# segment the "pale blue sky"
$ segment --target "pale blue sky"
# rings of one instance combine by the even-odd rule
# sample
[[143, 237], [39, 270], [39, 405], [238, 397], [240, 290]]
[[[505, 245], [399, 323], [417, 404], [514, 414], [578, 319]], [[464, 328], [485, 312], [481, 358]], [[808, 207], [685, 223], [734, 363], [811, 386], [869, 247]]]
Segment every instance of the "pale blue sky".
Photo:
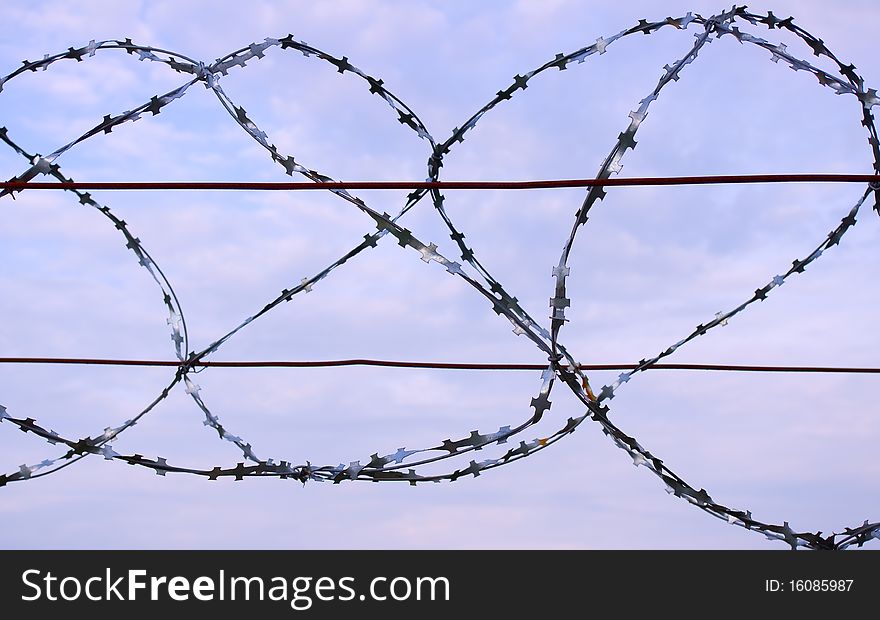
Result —
[[[664, 492], [661, 484], [586, 421], [575, 434], [532, 458], [451, 485], [307, 484], [272, 479], [212, 482], [92, 458], [39, 480], [0, 488], [0, 546], [132, 548], [775, 548], [759, 535], [725, 525]], [[7, 2], [1, 7], [0, 75], [29, 60], [105, 39], [131, 39], [209, 62], [250, 42], [291, 34], [382, 79], [442, 141], [516, 75], [645, 20], [728, 9], [711, 2], [552, 2], [128, 2]], [[818, 244], [862, 194], [858, 185], [798, 185], [611, 189], [578, 238], [571, 260], [570, 320], [561, 338], [580, 361], [631, 363], [661, 351], [722, 310], [731, 309]], [[880, 431], [873, 378], [868, 376], [742, 375], [655, 371], [633, 379], [610, 404], [613, 420], [698, 488], [705, 487], [717, 501], [802, 530], [829, 532], [880, 518], [874, 487], [880, 470], [873, 456]], [[541, 374], [348, 368], [207, 370], [196, 379], [214, 412], [262, 456], [302, 463], [345, 463], [527, 418]], [[857, 99], [821, 88], [814, 77], [771, 62], [768, 53], [724, 37], [707, 46], [655, 102], [621, 171], [624, 176], [798, 172], [870, 172], [872, 163]], [[269, 301], [340, 255], [376, 227], [340, 199], [316, 193], [94, 193], [129, 225], [168, 276], [186, 313], [193, 348], [201, 348]], [[27, 192], [4, 202], [0, 241], [0, 347], [2, 355], [173, 358], [159, 291], [108, 222], [63, 193]], [[467, 286], [388, 239], [228, 341], [215, 359], [327, 359], [341, 357], [542, 363], [542, 355]], [[693, 29], [623, 39], [599, 57], [535, 79], [527, 90], [486, 116], [444, 162], [444, 180], [590, 177], [667, 65], [693, 44]], [[286, 154], [338, 180], [423, 179], [429, 150], [362, 83], [301, 54], [276, 50], [221, 79], [223, 88]], [[680, 351], [669, 362], [877, 365], [878, 217], [866, 209], [841, 244], [760, 304]], [[286, 180], [282, 170], [235, 125], [208, 90], [198, 86], [161, 113], [89, 140], [60, 158], [61, 170], [78, 180]], [[45, 154], [99, 122], [182, 84], [182, 76], [124, 53], [106, 52], [81, 63], [68, 61], [3, 85], [0, 122], [25, 148]], [[482, 261], [534, 317], [547, 317], [555, 264], [583, 190], [448, 193], [445, 206]], [[136, 414], [171, 378], [170, 369], [6, 366], [0, 369], [0, 402], [17, 418], [31, 417], [69, 437], [93, 435]], [[113, 445], [119, 452], [161, 456], [181, 466], [234, 466], [241, 454], [202, 425], [203, 416], [181, 388]], [[857, 68], [871, 87], [880, 83], [874, 32], [878, 9], [871, 3], [778, 2], [749, 8], [789, 16]], [[59, 449], [0, 423], [0, 472], [60, 454]], [[458, 258], [440, 219], [425, 201], [402, 222], [421, 239]], [[547, 427], [581, 412], [576, 399], [557, 385]], [[378, 211], [399, 211], [406, 191], [357, 193]], [[787, 43], [795, 56], [818, 62], [807, 47], [764, 27], [747, 27], [758, 36]], [[0, 152], [3, 179], [24, 171], [25, 163], [9, 150]], [[595, 373], [594, 387], [616, 375]]]

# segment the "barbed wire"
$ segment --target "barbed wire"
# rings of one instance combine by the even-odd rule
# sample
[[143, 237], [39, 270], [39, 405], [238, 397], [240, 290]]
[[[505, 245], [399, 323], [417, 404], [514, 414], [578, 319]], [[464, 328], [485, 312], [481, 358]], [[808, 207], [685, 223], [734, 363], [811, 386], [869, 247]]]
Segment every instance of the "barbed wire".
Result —
[[[787, 19], [753, 13], [737, 6], [708, 18], [695, 14], [638, 24], [569, 53], [561, 53], [532, 71], [519, 75], [441, 143], [434, 139], [416, 113], [377, 79], [357, 68], [344, 56], [339, 58], [289, 36], [248, 45], [208, 64], [172, 51], [136, 44], [130, 39], [100, 41], [28, 62], [0, 80], [0, 90], [24, 72], [46, 70], [61, 61], [83, 61], [98, 54], [118, 50], [189, 76], [182, 85], [118, 115], [107, 115], [91, 129], [44, 156], [25, 150], [0, 127], [0, 139], [31, 165], [3, 186], [0, 196], [13, 195], [38, 176], [50, 176], [76, 196], [80, 204], [96, 209], [118, 230], [142, 267], [147, 270], [162, 295], [177, 361], [174, 377], [145, 408], [129, 419], [92, 436], [72, 440], [39, 424], [36, 419], [15, 417], [0, 405], [0, 422], [6, 421], [63, 449], [63, 454], [0, 476], [0, 485], [39, 479], [92, 455], [151, 469], [157, 474], [185, 473], [215, 480], [221, 478], [272, 477], [340, 483], [345, 480], [400, 481], [415, 485], [426, 482], [455, 481], [529, 457], [574, 432], [584, 420], [590, 419], [639, 466], [645, 467], [664, 483], [666, 490], [712, 516], [797, 548], [841, 549], [880, 537], [880, 522], [869, 522], [826, 536], [756, 519], [751, 512], [719, 504], [702, 488], [697, 490], [612, 421], [607, 403], [636, 374], [658, 366], [659, 362], [701, 335], [723, 325], [772, 292], [838, 244], [857, 219], [861, 207], [873, 193], [875, 210], [880, 214], [880, 186], [871, 183], [841, 221], [805, 258], [796, 260], [734, 309], [720, 312], [657, 355], [643, 359], [595, 394], [583, 369], [558, 338], [566, 324], [568, 261], [576, 236], [594, 206], [607, 195], [602, 183], [592, 184], [576, 215], [560, 258], [551, 271], [555, 281], [549, 330], [536, 321], [482, 264], [448, 214], [438, 182], [444, 159], [486, 113], [525, 90], [532, 79], [552, 69], [565, 70], [595, 54], [604, 54], [618, 40], [636, 34], [649, 35], [665, 27], [697, 30], [692, 47], [683, 57], [666, 66], [655, 87], [629, 115], [629, 120], [595, 176], [600, 182], [619, 172], [625, 152], [636, 147], [635, 136], [653, 101], [713, 39], [728, 36], [770, 52], [773, 61], [813, 75], [822, 87], [857, 98], [872, 151], [875, 175], [880, 173], [880, 147], [871, 108], [880, 103], [876, 90], [867, 88], [852, 64], [844, 65], [820, 40]], [[429, 447], [397, 451], [335, 466], [259, 458], [250, 443], [229, 431], [208, 406], [192, 376], [205, 370], [207, 358], [254, 321], [303, 292], [307, 293], [339, 267], [390, 235], [402, 248], [415, 250], [426, 264], [437, 263], [452, 276], [463, 280], [490, 303], [494, 312], [512, 323], [514, 333], [531, 340], [548, 359], [537, 394], [530, 400], [529, 413], [519, 421], [488, 432], [474, 430], [459, 439], [447, 438]], [[198, 83], [209, 89], [235, 122], [289, 175], [297, 174], [318, 183], [372, 219], [376, 229], [365, 234], [364, 240], [321, 270], [295, 284], [201, 350], [191, 350], [185, 316], [171, 283], [128, 225], [62, 173], [56, 160], [78, 144], [149, 114], [155, 116]], [[330, 64], [340, 73], [352, 73], [388, 104], [398, 121], [429, 145], [427, 186], [412, 190], [398, 214], [379, 213], [328, 176], [279, 151], [266, 134], [225, 92], [219, 82], [229, 71], [263, 58], [268, 50], [294, 51]], [[204, 424], [238, 448], [245, 460], [231, 467], [196, 468], [169, 464], [166, 459], [116, 453], [111, 443], [149, 413], [177, 387], [182, 387], [204, 416]], [[566, 384], [585, 409], [551, 434], [521, 441], [494, 458], [477, 461], [440, 473], [425, 473], [425, 467], [451, 459], [466, 460], [476, 451], [509, 443], [542, 420], [551, 406], [550, 396], [556, 381]], [[443, 256], [435, 243], [424, 243], [398, 222], [427, 195], [461, 254], [461, 263]], [[834, 76], [793, 55], [784, 44], [775, 44], [733, 25], [737, 22], [792, 32], [818, 56], [830, 58], [841, 76]]]

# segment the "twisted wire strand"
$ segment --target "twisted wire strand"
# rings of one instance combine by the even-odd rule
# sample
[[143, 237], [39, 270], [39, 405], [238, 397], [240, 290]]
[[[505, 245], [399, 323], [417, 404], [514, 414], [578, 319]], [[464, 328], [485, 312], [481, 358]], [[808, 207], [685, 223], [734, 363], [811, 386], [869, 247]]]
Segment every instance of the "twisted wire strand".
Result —
[[[227, 360], [222, 361], [210, 360], [188, 363], [192, 368], [260, 368], [264, 367], [287, 368], [316, 368], [350, 366], [363, 366], [458, 370], [544, 370], [544, 364], [482, 362], [478, 363], [387, 360], [358, 358], [348, 359], [293, 361]], [[657, 363], [644, 367], [644, 370], [695, 370], [708, 371], [812, 373], [880, 374], [880, 367], [820, 366], [786, 366], [689, 363]], [[178, 361], [164, 360], [89, 358], [9, 357], [0, 357], [0, 364], [42, 364], [119, 366], [178, 367], [182, 364]], [[580, 370], [636, 370], [639, 364], [580, 364]]]
[[880, 176], [864, 174], [845, 174], [805, 173], [801, 174], [766, 174], [657, 177], [633, 177], [512, 181], [364, 181], [304, 182], [90, 182], [50, 183], [11, 181], [0, 182], [0, 189], [15, 190], [54, 190], [63, 189], [98, 190], [203, 190], [274, 191], [344, 189], [348, 190], [429, 189], [534, 189], [637, 186], [697, 185], [715, 184], [821, 182], [880, 184]]

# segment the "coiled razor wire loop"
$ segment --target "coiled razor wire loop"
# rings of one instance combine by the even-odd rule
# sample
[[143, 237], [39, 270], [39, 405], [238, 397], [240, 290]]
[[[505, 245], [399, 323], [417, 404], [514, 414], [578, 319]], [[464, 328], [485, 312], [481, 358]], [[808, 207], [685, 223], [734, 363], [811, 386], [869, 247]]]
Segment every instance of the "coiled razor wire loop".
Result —
[[[590, 210], [607, 194], [602, 186], [591, 187], [577, 212], [560, 258], [551, 275], [555, 280], [548, 331], [532, 318], [482, 264], [446, 211], [441, 190], [413, 190], [396, 216], [378, 212], [344, 189], [329, 190], [372, 219], [377, 229], [365, 235], [364, 240], [323, 269], [284, 290], [262, 308], [200, 351], [190, 351], [185, 316], [169, 280], [125, 222], [86, 192], [70, 188], [81, 204], [98, 210], [118, 230], [142, 267], [148, 271], [161, 293], [179, 365], [167, 386], [143, 409], [129, 420], [104, 429], [103, 433], [74, 440], [39, 425], [34, 418], [16, 418], [0, 405], [0, 419], [64, 448], [63, 454], [0, 476], [0, 486], [48, 475], [92, 454], [151, 469], [157, 474], [184, 473], [215, 479], [265, 476], [339, 483], [344, 480], [427, 482], [451, 481], [508, 464], [537, 453], [575, 431], [585, 419], [592, 419], [615, 444], [664, 483], [666, 490], [712, 516], [797, 548], [841, 549], [880, 537], [880, 522], [870, 522], [825, 536], [759, 520], [749, 511], [729, 507], [715, 501], [704, 488], [696, 489], [610, 420], [608, 402], [634, 376], [667, 357], [692, 340], [727, 322], [768, 295], [840, 242], [853, 225], [865, 201], [874, 194], [874, 208], [880, 215], [880, 187], [870, 184], [842, 220], [819, 244], [733, 309], [719, 313], [658, 354], [643, 360], [595, 394], [576, 360], [559, 340], [570, 301], [566, 295], [569, 255], [580, 227], [587, 222]], [[488, 433], [473, 429], [467, 437], [445, 440], [428, 448], [406, 449], [337, 465], [294, 464], [290, 461], [259, 458], [250, 443], [230, 432], [208, 406], [192, 376], [205, 369], [195, 367], [240, 331], [276, 307], [305, 292], [355, 256], [391, 235], [401, 247], [414, 249], [425, 263], [439, 263], [450, 275], [461, 278], [489, 301], [495, 313], [511, 322], [514, 334], [527, 336], [549, 359], [526, 418]], [[130, 39], [95, 42], [24, 64], [0, 80], [0, 92], [9, 81], [27, 71], [46, 70], [61, 60], [83, 61], [99, 53], [117, 49], [191, 76], [181, 87], [154, 97], [133, 110], [107, 116], [87, 132], [44, 156], [26, 151], [0, 128], [0, 139], [31, 164], [11, 181], [27, 182], [42, 174], [69, 183], [56, 161], [77, 144], [149, 114], [156, 115], [199, 82], [212, 92], [238, 125], [290, 175], [296, 173], [318, 183], [334, 180], [280, 152], [242, 107], [236, 105], [220, 86], [220, 79], [231, 70], [262, 58], [269, 49], [291, 50], [331, 64], [341, 73], [352, 73], [367, 84], [371, 93], [385, 100], [400, 122], [430, 145], [427, 181], [438, 181], [443, 160], [487, 112], [526, 89], [530, 81], [546, 71], [584, 62], [590, 55], [603, 54], [618, 40], [634, 34], [649, 35], [665, 27], [697, 30], [691, 49], [681, 58], [667, 66], [652, 92], [642, 99], [599, 169], [596, 179], [606, 179], [619, 171], [626, 151], [636, 146], [635, 136], [652, 103], [713, 38], [728, 37], [768, 50], [773, 61], [813, 75], [820, 85], [858, 99], [876, 171], [880, 175], [880, 144], [871, 109], [880, 102], [876, 90], [867, 88], [852, 64], [845, 65], [817, 38], [793, 23], [793, 19], [750, 13], [746, 7], [734, 7], [711, 18], [693, 14], [651, 22], [642, 19], [636, 25], [567, 54], [559, 54], [536, 69], [514, 77], [511, 85], [500, 91], [443, 142], [436, 142], [416, 113], [377, 79], [357, 68], [344, 55], [341, 59], [289, 36], [253, 43], [207, 65], [172, 51], [134, 44]], [[204, 424], [240, 450], [245, 460], [232, 467], [195, 468], [169, 464], [164, 458], [119, 454], [110, 443], [150, 412], [180, 383], [204, 415]], [[540, 421], [551, 406], [550, 395], [557, 379], [568, 386], [585, 408], [584, 414], [570, 418], [551, 435], [520, 441], [497, 458], [474, 460], [447, 473], [423, 474], [424, 466], [454, 458], [466, 460], [475, 451], [509, 442]], [[461, 254], [462, 264], [441, 255], [435, 243], [423, 243], [398, 221], [428, 194]], [[817, 56], [825, 56], [835, 64], [840, 76], [830, 74], [793, 55], [784, 44], [776, 44], [739, 29], [735, 22], [788, 31], [800, 39]], [[0, 194], [13, 196], [16, 190], [6, 188]]]

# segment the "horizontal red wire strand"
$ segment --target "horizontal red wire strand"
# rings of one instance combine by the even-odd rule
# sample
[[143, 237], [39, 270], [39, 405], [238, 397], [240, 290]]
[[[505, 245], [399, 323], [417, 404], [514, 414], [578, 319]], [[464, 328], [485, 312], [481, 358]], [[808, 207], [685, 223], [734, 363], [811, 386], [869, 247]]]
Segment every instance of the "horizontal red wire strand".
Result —
[[[301, 368], [320, 367], [363, 366], [463, 370], [544, 370], [547, 364], [481, 363], [458, 363], [364, 359], [341, 359], [314, 361], [200, 361], [190, 364], [195, 367], [255, 368], [270, 367]], [[657, 363], [647, 369], [767, 372], [833, 373], [860, 373], [867, 374], [880, 373], [880, 368], [864, 367], [835, 367], [706, 364], [689, 363]], [[22, 357], [0, 357], [0, 363], [31, 364], [55, 364], [176, 367], [182, 364], [178, 361], [157, 360]], [[583, 370], [631, 370], [637, 368], [637, 364], [582, 364], [578, 367]]]
[[805, 182], [880, 183], [880, 176], [867, 174], [766, 174], [662, 177], [620, 177], [601, 179], [573, 179], [518, 181], [383, 181], [279, 182], [30, 182], [14, 181], [0, 182], [0, 189], [16, 191], [28, 189], [51, 190], [210, 190], [276, 191], [337, 189], [356, 190], [445, 189], [530, 189], [573, 188], [599, 186], [643, 186]]

